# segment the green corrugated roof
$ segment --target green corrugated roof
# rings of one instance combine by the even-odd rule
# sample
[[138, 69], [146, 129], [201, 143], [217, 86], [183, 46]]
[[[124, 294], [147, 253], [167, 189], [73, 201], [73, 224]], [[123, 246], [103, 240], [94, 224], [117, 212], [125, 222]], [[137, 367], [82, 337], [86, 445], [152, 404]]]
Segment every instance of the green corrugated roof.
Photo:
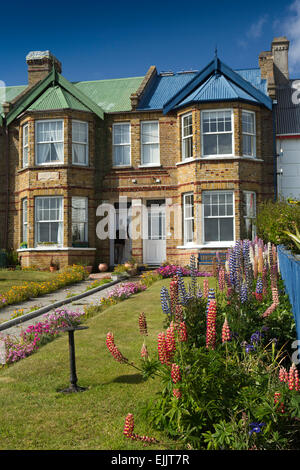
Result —
[[89, 111], [89, 109], [76, 98], [65, 90], [58, 86], [52, 86], [45, 91], [28, 109], [29, 110], [41, 111], [50, 110], [66, 109], [67, 108], [78, 110]]
[[[106, 112], [131, 111], [130, 95], [138, 89], [144, 77], [129, 77], [131, 78], [112, 79], [93, 81], [69, 82]], [[28, 109], [33, 110], [40, 110], [40, 111], [69, 108], [79, 110], [89, 110], [84, 104], [72, 95], [62, 88], [56, 86], [47, 89]], [[27, 85], [19, 86], [6, 87], [6, 91], [5, 101], [11, 101], [26, 89]], [[0, 102], [0, 113], [2, 113], [2, 108]]]
[[130, 111], [131, 109], [130, 95], [138, 89], [144, 77], [133, 77], [129, 78], [114, 79], [94, 81], [72, 82], [75, 86], [92, 100], [106, 112]]

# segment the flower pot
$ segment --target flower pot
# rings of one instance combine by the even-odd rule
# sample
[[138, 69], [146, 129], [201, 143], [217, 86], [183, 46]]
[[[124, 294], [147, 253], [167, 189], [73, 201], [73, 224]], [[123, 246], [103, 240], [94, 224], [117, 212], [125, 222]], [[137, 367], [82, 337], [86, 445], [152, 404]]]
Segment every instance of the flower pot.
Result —
[[94, 266], [92, 266], [88, 265], [90, 266], [85, 266], [86, 271], [90, 274], [92, 273], [93, 267]]
[[50, 266], [50, 272], [53, 272], [57, 270], [57, 267], [55, 266]]
[[105, 263], [100, 263], [98, 267], [99, 271], [102, 272], [106, 272], [108, 269], [108, 265]]

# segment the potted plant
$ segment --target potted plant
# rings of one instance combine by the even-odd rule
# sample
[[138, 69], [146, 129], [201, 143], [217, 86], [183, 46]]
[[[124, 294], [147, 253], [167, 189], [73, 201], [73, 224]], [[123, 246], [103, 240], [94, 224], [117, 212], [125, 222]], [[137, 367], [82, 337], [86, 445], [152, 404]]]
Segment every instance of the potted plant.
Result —
[[27, 246], [28, 248], [27, 242], [23, 241], [25, 242], [21, 242], [20, 247], [20, 249], [27, 249]]
[[55, 263], [53, 260], [53, 258], [51, 258], [50, 267], [50, 272], [54, 272], [54, 271], [58, 270], [58, 263]]
[[100, 272], [106, 272], [108, 270], [108, 266], [107, 263], [101, 262], [100, 264], [99, 262], [98, 268]]

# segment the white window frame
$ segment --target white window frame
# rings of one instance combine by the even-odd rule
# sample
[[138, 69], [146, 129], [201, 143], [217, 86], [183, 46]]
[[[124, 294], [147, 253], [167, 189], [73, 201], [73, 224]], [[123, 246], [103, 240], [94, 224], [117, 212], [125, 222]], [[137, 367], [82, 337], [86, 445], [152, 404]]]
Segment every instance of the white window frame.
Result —
[[[129, 122], [115, 122], [117, 123], [113, 123], [112, 134], [112, 146], [113, 150], [112, 157], [112, 166], [115, 167], [126, 167], [131, 166], [131, 123]], [[129, 126], [129, 142], [127, 143], [115, 144], [115, 128], [122, 125], [126, 125]], [[123, 164], [117, 164], [115, 158], [115, 147], [119, 147], [121, 146], [129, 146], [129, 163]]]
[[[181, 147], [182, 157], [182, 161], [188, 160], [193, 158], [193, 116], [192, 113], [188, 113], [181, 116]], [[184, 123], [184, 119], [191, 117], [192, 121], [192, 133], [188, 135], [184, 136], [184, 127], [185, 129]], [[187, 139], [191, 139], [192, 144], [191, 148], [191, 152], [192, 154], [190, 157], [186, 157], [185, 154], [185, 146], [184, 144]]]
[[[71, 228], [72, 240], [72, 244], [77, 242], [88, 243], [88, 197], [80, 196], [75, 196], [71, 198], [72, 209], [71, 220], [72, 227]], [[77, 199], [84, 200], [85, 204], [85, 220], [81, 222], [74, 222], [73, 219], [73, 209], [75, 209], [73, 206], [73, 200], [74, 200]], [[73, 224], [77, 224], [80, 223], [84, 224], [84, 240], [73, 241]]]
[[[252, 137], [253, 139], [253, 155], [250, 155], [244, 154], [244, 147], [243, 140], [242, 143], [242, 152], [244, 157], [252, 158], [256, 158], [256, 116], [255, 112], [248, 110], [244, 110], [243, 108], [242, 112], [242, 141], [243, 139], [244, 135], [248, 135]], [[254, 133], [252, 133], [244, 132], [243, 127], [243, 114], [248, 114], [253, 115], [253, 125]]]
[[[188, 245], [192, 245], [194, 242], [195, 221], [195, 216], [194, 197], [194, 193], [192, 192], [187, 192], [189, 193], [185, 193], [182, 195], [183, 201], [183, 243], [185, 246]], [[193, 206], [192, 204], [193, 210], [193, 215], [189, 217], [186, 216], [186, 204], [187, 206], [186, 199], [189, 197], [193, 197]], [[192, 221], [192, 239], [190, 240], [187, 239], [187, 224], [191, 222], [189, 221]]]
[[22, 199], [22, 242], [28, 243], [28, 201], [27, 197], [26, 197]]
[[[73, 165], [84, 166], [88, 166], [89, 162], [89, 126], [88, 122], [84, 121], [76, 120], [72, 120], [72, 163]], [[86, 142], [78, 142], [74, 140], [73, 139], [73, 123], [77, 123], [84, 124], [86, 128], [86, 135], [87, 139]], [[74, 153], [73, 144], [85, 145], [85, 161], [84, 163], [80, 162], [75, 162], [74, 159]]]
[[[203, 244], [207, 245], [208, 246], [213, 246], [217, 247], [223, 245], [235, 242], [235, 195], [233, 190], [214, 190], [210, 191], [208, 190], [202, 192], [202, 238]], [[233, 240], [211, 241], [206, 241], [205, 238], [205, 219], [208, 218], [218, 218], [216, 219], [224, 218], [228, 218], [233, 219]], [[232, 196], [233, 215], [227, 216], [205, 216], [205, 211], [204, 196], [207, 194], [218, 194], [223, 194], [230, 193]]]
[[[252, 239], [253, 241], [256, 235], [256, 226], [253, 222], [253, 218], [254, 220], [256, 217], [256, 192], [252, 191], [245, 190], [244, 192], [243, 190], [243, 198], [242, 202], [243, 206], [243, 216], [245, 225], [246, 227], [246, 220], [249, 219], [252, 223]], [[253, 202], [254, 208], [252, 216], [247, 213], [247, 204], [244, 204], [244, 197], [248, 195], [253, 195]]]
[[[42, 120], [39, 120], [35, 122], [35, 164], [38, 166], [44, 166], [63, 165], [64, 163], [64, 120], [62, 119], [46, 119]], [[62, 122], [62, 133], [63, 137], [62, 141], [57, 141], [58, 143], [62, 143], [63, 145], [63, 159], [60, 161], [55, 161], [40, 163], [38, 161], [38, 144], [48, 143], [52, 143], [50, 142], [37, 142], [37, 132], [38, 124], [44, 122]]]
[[[22, 141], [23, 145], [22, 160], [22, 166], [25, 167], [23, 168], [28, 167], [29, 153], [29, 124], [27, 123], [23, 125], [22, 130]], [[26, 152], [27, 154], [26, 159], [25, 156]], [[26, 134], [27, 132], [27, 136]]]
[[[140, 125], [141, 133], [140, 141], [141, 147], [141, 166], [149, 167], [154, 166], [160, 166], [160, 127], [159, 120], [151, 120], [147, 121], [141, 121]], [[158, 141], [143, 143], [143, 126], [146, 124], [153, 124], [153, 123], [157, 124], [158, 130]], [[158, 162], [152, 163], [145, 163], [144, 160], [144, 152], [143, 150], [145, 145], [155, 145], [158, 144]]]
[[[202, 158], [218, 158], [229, 157], [234, 156], [235, 152], [235, 148], [234, 145], [235, 141], [234, 130], [234, 113], [232, 108], [226, 108], [222, 109], [212, 109], [202, 110], [201, 113], [201, 152]], [[220, 153], [215, 154], [205, 155], [204, 152], [204, 136], [207, 135], [211, 135], [228, 134], [231, 133], [232, 135], [232, 153], [228, 154], [218, 154]], [[203, 132], [203, 125], [204, 121], [203, 117], [205, 113], [210, 113], [227, 112], [230, 111], [231, 115], [231, 132], [226, 131], [222, 132]]]
[[[49, 243], [49, 246], [53, 247], [54, 246], [60, 247], [63, 246], [64, 232], [64, 200], [63, 196], [39, 196], [35, 197], [35, 245], [38, 246], [43, 246], [46, 242], [46, 245]], [[37, 210], [38, 206], [37, 201], [40, 199], [52, 199], [54, 198], [59, 199], [61, 200], [62, 208], [62, 220], [47, 220], [39, 221], [37, 215]], [[62, 228], [61, 233], [61, 243], [57, 242], [58, 243], [52, 242], [47, 242], [38, 241], [39, 228], [39, 224], [42, 223], [52, 223], [57, 223], [61, 224]]]

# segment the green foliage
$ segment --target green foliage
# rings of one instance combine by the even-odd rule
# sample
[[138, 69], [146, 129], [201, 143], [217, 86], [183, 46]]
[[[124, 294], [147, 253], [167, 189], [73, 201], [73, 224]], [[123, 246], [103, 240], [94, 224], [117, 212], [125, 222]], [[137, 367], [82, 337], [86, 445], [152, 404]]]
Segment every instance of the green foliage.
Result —
[[300, 227], [300, 205], [290, 204], [284, 200], [280, 200], [275, 202], [269, 200], [260, 204], [257, 211], [256, 223], [258, 236], [263, 239], [265, 243], [270, 242], [277, 245], [281, 244], [285, 245], [288, 249], [295, 251], [296, 247], [289, 235], [285, 232], [293, 232], [295, 226]]

